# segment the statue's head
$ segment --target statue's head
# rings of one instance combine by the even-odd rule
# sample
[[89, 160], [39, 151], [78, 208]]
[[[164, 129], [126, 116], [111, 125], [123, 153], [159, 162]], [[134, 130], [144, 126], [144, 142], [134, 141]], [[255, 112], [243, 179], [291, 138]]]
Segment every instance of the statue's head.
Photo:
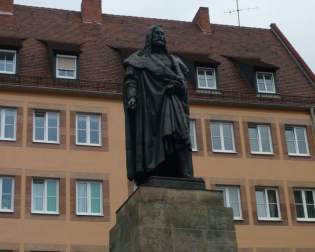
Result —
[[153, 52], [151, 51], [156, 49], [160, 50], [164, 50], [166, 54], [167, 53], [166, 44], [166, 39], [164, 30], [159, 26], [157, 25], [150, 27], [150, 31], [146, 38], [145, 52], [150, 53]]

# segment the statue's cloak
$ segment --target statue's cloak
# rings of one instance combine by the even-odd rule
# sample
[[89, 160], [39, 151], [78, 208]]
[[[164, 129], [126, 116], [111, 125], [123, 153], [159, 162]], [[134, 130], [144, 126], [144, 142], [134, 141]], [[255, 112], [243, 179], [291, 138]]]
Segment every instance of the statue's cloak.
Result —
[[[126, 150], [128, 179], [137, 180], [142, 177], [146, 177], [154, 172], [154, 170], [178, 149], [190, 147], [189, 120], [189, 112], [187, 84], [185, 80], [188, 69], [182, 61], [177, 57], [173, 55], [168, 55], [172, 63], [172, 67], [168, 67], [153, 54], [146, 54], [144, 50], [136, 52], [127, 58], [124, 62], [126, 69], [126, 74], [124, 88], [125, 125], [126, 135]], [[136, 107], [133, 111], [127, 105], [130, 94], [136, 96]], [[175, 93], [167, 91], [167, 86], [174, 81], [181, 84], [175, 88]]]

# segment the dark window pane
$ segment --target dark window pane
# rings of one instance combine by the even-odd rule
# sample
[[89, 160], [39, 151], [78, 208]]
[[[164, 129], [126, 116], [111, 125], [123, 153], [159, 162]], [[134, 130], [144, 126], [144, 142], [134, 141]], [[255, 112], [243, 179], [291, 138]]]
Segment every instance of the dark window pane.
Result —
[[303, 203], [302, 198], [302, 192], [300, 191], [294, 191], [294, 195], [295, 203], [298, 204], [298, 203], [302, 204]]
[[314, 204], [313, 193], [312, 191], [305, 191], [305, 195], [306, 203], [309, 204]]
[[278, 208], [277, 204], [271, 204], [270, 206], [269, 204], [270, 216], [272, 218], [278, 218], [279, 216]]
[[302, 204], [297, 204], [296, 206], [296, 210], [297, 218], [305, 218], [305, 216], [304, 209]]
[[315, 206], [313, 205], [307, 205], [308, 217], [309, 218], [315, 218]]

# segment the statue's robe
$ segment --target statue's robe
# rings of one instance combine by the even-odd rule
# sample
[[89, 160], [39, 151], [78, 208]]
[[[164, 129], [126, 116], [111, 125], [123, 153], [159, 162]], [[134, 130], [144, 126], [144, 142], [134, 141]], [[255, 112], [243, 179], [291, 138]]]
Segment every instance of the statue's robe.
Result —
[[[178, 150], [185, 148], [191, 148], [189, 128], [189, 112], [187, 84], [185, 80], [185, 75], [189, 72], [184, 63], [177, 57], [173, 55], [169, 55], [173, 67], [168, 67], [157, 57], [152, 54], [147, 55], [142, 51], [138, 51], [125, 60], [126, 74], [124, 88], [124, 97], [126, 140], [126, 151], [128, 179], [137, 181], [141, 178], [150, 176], [158, 166], [164, 162]], [[180, 85], [176, 87], [174, 93], [167, 91], [167, 86], [174, 80], [178, 81]], [[133, 110], [128, 107], [128, 101], [131, 97], [136, 97], [136, 108]], [[192, 170], [185, 173], [192, 174]]]

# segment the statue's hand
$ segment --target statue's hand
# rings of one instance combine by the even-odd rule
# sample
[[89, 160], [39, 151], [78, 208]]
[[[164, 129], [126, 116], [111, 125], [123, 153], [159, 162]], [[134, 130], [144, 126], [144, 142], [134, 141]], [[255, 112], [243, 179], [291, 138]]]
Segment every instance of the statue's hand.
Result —
[[175, 88], [173, 84], [168, 84], [166, 87], [166, 93], [170, 95], [174, 94]]
[[134, 110], [136, 107], [136, 98], [135, 97], [131, 97], [128, 102], [128, 108], [132, 110]]

